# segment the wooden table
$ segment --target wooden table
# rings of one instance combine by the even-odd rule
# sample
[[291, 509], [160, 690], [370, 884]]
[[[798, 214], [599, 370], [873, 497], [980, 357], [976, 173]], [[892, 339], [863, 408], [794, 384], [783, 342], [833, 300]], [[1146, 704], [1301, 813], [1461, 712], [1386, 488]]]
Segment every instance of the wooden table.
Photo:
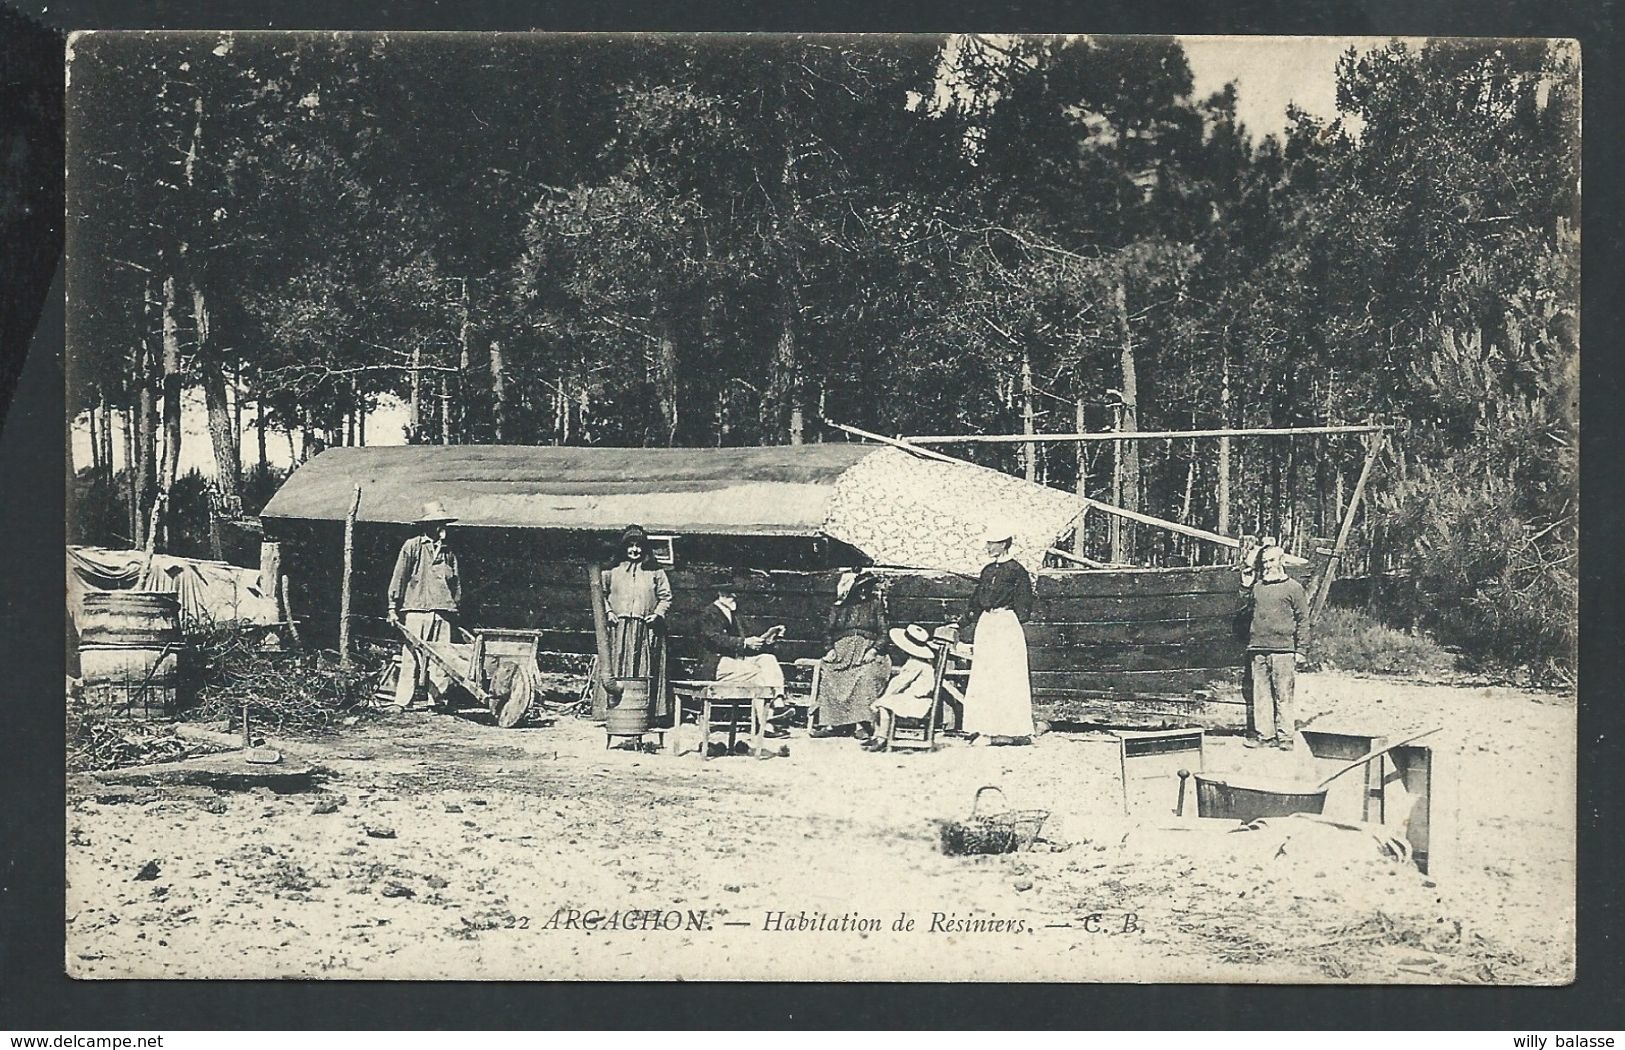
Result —
[[726, 682], [695, 680], [682, 680], [670, 682], [677, 706], [676, 724], [681, 724], [685, 714], [692, 712], [701, 731], [700, 747], [702, 759], [710, 759], [709, 746], [712, 732], [726, 732], [728, 752], [732, 752], [742, 729], [748, 728], [752, 739], [759, 742], [764, 727], [756, 720], [756, 701], [770, 699], [778, 693], [773, 687]]

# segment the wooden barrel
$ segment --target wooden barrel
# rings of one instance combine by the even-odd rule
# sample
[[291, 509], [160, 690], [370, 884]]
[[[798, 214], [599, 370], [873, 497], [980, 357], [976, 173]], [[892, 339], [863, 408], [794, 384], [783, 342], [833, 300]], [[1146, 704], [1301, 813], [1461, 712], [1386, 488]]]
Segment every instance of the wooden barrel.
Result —
[[181, 642], [179, 599], [175, 594], [160, 592], [122, 591], [85, 594], [80, 621], [79, 667], [84, 696], [91, 706], [109, 714], [141, 718], [161, 718], [174, 714]]
[[641, 736], [649, 731], [651, 723], [651, 680], [646, 678], [622, 678], [616, 680], [621, 688], [619, 697], [611, 697], [606, 717], [605, 730], [608, 736]]
[[173, 593], [145, 591], [89, 592], [83, 596], [79, 626], [81, 645], [136, 649], [158, 649], [179, 643], [180, 637], [180, 609], [178, 596]]

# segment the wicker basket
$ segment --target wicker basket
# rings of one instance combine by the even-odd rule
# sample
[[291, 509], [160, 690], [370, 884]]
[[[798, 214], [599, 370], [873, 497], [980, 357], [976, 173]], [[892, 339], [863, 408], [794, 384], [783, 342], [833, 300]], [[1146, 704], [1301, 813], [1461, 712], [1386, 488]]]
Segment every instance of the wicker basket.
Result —
[[1002, 802], [1004, 794], [998, 786], [987, 785], [977, 790], [970, 815], [963, 821], [943, 821], [940, 830], [942, 851], [951, 855], [996, 854], [1023, 851], [1031, 848], [1049, 814], [1049, 810], [1037, 809], [1014, 810], [1006, 808], [992, 813], [982, 809], [982, 797], [989, 792], [997, 792]]

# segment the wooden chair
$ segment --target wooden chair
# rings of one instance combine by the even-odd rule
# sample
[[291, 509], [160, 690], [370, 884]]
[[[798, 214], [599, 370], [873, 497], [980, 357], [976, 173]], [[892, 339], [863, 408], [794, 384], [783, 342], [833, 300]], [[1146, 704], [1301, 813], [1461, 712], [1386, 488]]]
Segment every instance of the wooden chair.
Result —
[[[944, 731], [959, 732], [963, 724], [965, 692], [969, 679], [973, 648], [967, 644], [933, 636], [930, 646], [936, 651], [933, 716]], [[951, 711], [952, 715], [951, 729], [946, 714]]]

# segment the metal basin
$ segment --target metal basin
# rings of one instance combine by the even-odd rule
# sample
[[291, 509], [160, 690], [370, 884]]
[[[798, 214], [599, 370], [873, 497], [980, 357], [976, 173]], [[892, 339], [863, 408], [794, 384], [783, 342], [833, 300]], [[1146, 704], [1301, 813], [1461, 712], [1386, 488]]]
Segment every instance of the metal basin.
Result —
[[1296, 813], [1321, 814], [1326, 798], [1326, 789], [1295, 781], [1228, 774], [1200, 774], [1195, 774], [1198, 816], [1248, 821], [1264, 817], [1280, 817]]

